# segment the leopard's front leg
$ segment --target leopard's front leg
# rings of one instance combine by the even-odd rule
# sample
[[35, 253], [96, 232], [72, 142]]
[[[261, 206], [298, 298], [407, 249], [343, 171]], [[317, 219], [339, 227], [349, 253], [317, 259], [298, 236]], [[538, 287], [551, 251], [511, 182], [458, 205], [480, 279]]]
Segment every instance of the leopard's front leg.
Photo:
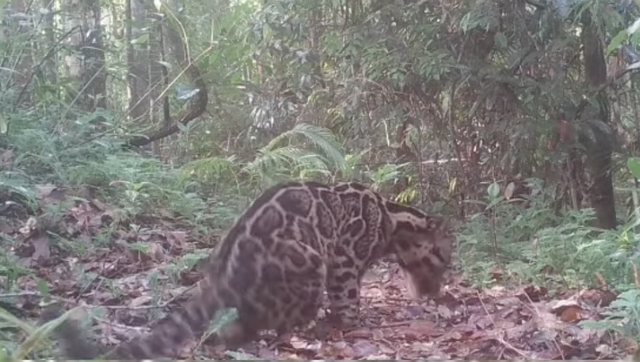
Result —
[[349, 328], [358, 327], [360, 323], [359, 312], [360, 314], [360, 278], [356, 269], [348, 266], [354, 264], [353, 262], [334, 262], [328, 273], [327, 286], [327, 291], [330, 301], [330, 306], [331, 312], [328, 319], [335, 327], [342, 328]]

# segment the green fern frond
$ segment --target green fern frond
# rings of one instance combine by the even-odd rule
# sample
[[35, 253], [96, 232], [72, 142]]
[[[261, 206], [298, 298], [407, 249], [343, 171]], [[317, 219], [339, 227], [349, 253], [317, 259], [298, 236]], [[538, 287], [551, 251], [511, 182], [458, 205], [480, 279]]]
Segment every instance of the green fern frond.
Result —
[[[280, 181], [291, 177], [306, 179], [318, 174], [323, 175], [329, 175], [333, 172], [347, 170], [348, 166], [340, 146], [335, 137], [330, 130], [307, 124], [298, 124], [292, 129], [281, 134], [273, 139], [265, 146], [258, 150], [256, 158], [245, 166], [242, 170], [251, 176], [263, 180]], [[310, 143], [314, 146], [310, 151], [303, 146]]]
[[264, 154], [280, 147], [286, 141], [290, 142], [297, 136], [301, 136], [308, 141], [314, 144], [327, 158], [333, 167], [343, 170], [346, 166], [346, 161], [340, 145], [331, 131], [327, 129], [304, 123], [300, 123], [290, 130], [283, 133], [272, 140], [264, 147], [260, 151]]
[[294, 167], [297, 159], [305, 155], [305, 151], [297, 147], [291, 146], [286, 146], [284, 147], [269, 149], [263, 148], [258, 151], [258, 157], [246, 165], [244, 169], [250, 173], [260, 173], [278, 170], [290, 169]]
[[221, 157], [212, 157], [195, 160], [187, 163], [180, 168], [185, 174], [194, 176], [203, 180], [217, 180], [225, 177], [230, 174], [236, 175], [238, 169], [237, 167], [238, 161], [236, 156], [233, 155], [225, 158]]

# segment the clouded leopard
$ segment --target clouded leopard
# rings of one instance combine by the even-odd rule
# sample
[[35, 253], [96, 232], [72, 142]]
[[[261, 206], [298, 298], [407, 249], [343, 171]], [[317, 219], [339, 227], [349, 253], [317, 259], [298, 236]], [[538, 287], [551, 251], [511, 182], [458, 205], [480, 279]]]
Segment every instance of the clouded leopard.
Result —
[[[366, 270], [381, 256], [393, 254], [407, 278], [409, 289], [415, 297], [439, 295], [444, 274], [450, 263], [454, 240], [450, 228], [444, 218], [425, 214], [419, 210], [390, 201], [360, 184], [351, 182], [330, 186], [314, 182], [289, 182], [272, 187], [260, 195], [235, 222], [206, 262], [205, 277], [199, 284], [200, 293], [152, 328], [151, 333], [121, 344], [111, 351], [106, 358], [143, 359], [174, 357], [184, 343], [201, 335], [217, 311], [226, 308], [236, 308], [239, 318], [218, 335], [227, 346], [237, 346], [254, 339], [260, 330], [275, 330], [280, 335], [290, 332], [294, 327], [303, 326], [315, 319], [326, 290], [330, 300], [331, 320], [341, 326], [354, 326], [358, 324], [360, 282]], [[81, 338], [79, 329], [66, 322], [58, 335], [69, 359], [89, 359], [98, 357], [98, 350]]]

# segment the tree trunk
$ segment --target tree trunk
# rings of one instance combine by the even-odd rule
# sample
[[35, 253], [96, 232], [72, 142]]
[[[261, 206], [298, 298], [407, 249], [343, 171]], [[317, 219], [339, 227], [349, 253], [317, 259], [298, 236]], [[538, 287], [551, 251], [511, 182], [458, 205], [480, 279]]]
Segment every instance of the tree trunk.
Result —
[[[592, 115], [587, 119], [593, 119], [600, 122], [609, 128], [609, 132], [599, 127], [587, 124], [595, 136], [585, 142], [586, 151], [586, 164], [592, 178], [592, 185], [589, 193], [591, 204], [595, 211], [598, 226], [607, 229], [612, 229], [617, 226], [615, 206], [614, 190], [612, 180], [612, 134], [610, 130], [608, 100], [604, 91], [596, 95], [598, 107], [594, 112], [585, 112]], [[591, 17], [585, 12], [583, 20], [582, 42], [584, 47], [584, 61], [586, 77], [590, 88], [594, 89], [606, 82], [606, 66], [601, 38], [598, 25], [592, 21]]]

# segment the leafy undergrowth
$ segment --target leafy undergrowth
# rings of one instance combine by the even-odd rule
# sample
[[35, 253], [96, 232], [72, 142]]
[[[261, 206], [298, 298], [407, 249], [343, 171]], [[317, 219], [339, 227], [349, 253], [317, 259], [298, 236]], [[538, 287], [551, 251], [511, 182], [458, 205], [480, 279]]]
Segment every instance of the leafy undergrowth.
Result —
[[[221, 351], [204, 343], [195, 351], [186, 348], [182, 357], [285, 359], [557, 359], [611, 359], [623, 357], [638, 350], [633, 336], [637, 334], [639, 295], [631, 291], [619, 297], [606, 289], [585, 289], [569, 293], [566, 288], [549, 289], [532, 286], [476, 288], [461, 273], [452, 273], [442, 297], [435, 301], [413, 301], [408, 299], [403, 279], [396, 265], [381, 262], [366, 276], [362, 290], [362, 327], [352, 330], [334, 331], [320, 341], [303, 332], [295, 335], [289, 343], [270, 350], [266, 341], [257, 341], [240, 353]], [[67, 308], [83, 305], [85, 325], [102, 344], [114, 345], [146, 331], [146, 327], [183, 301], [201, 276], [195, 269], [216, 241], [216, 236], [204, 235], [187, 223], [182, 223], [159, 210], [157, 217], [146, 217], [135, 225], [128, 223], [113, 223], [118, 210], [95, 199], [80, 199], [54, 187], [42, 186], [34, 200], [40, 210], [51, 210], [51, 205], [58, 205], [55, 234], [50, 225], [41, 225], [45, 218], [3, 218], [0, 228], [1, 234], [12, 237], [12, 241], [2, 240], [2, 249], [9, 251], [0, 256], [0, 273], [4, 280], [0, 296], [1, 306], [32, 327], [0, 324], [0, 342], [10, 355], [26, 344], [25, 338], [33, 334], [42, 300], [51, 299], [64, 302]], [[29, 357], [42, 358], [57, 354], [49, 343], [31, 350]], [[500, 282], [501, 275], [492, 267], [492, 280]], [[600, 321], [587, 329], [584, 321]]]

